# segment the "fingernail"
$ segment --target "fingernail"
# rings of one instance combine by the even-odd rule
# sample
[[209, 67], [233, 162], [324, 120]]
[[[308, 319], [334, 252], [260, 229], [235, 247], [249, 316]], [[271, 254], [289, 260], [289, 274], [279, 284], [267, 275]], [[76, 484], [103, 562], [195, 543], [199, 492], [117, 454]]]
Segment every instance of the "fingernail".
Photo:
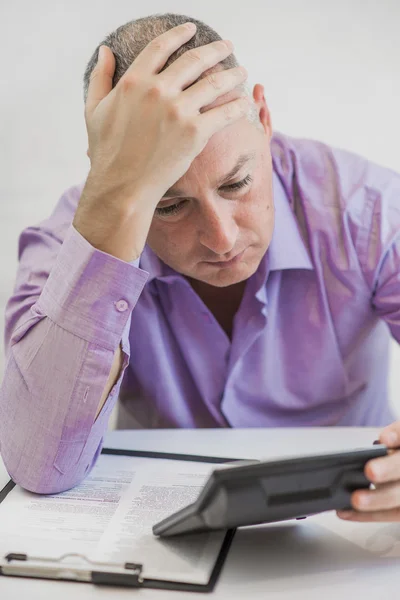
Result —
[[98, 56], [98, 60], [102, 61], [104, 59], [104, 55], [105, 53], [103, 45], [101, 45], [99, 49]]
[[346, 519], [351, 517], [353, 515], [353, 511], [338, 511], [337, 514], [340, 518]]

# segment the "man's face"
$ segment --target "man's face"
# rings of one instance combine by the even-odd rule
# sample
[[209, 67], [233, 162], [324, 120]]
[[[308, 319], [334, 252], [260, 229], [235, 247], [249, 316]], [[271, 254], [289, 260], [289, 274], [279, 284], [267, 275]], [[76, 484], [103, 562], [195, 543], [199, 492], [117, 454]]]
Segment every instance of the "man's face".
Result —
[[[271, 241], [274, 221], [272, 182], [272, 163], [270, 151], [270, 129], [259, 130], [244, 117], [214, 135], [186, 172], [172, 187], [180, 191], [159, 201], [146, 242], [162, 261], [181, 274], [213, 286], [225, 287], [248, 279], [256, 270]], [[233, 177], [221, 182], [236, 165], [241, 155], [249, 157]], [[230, 93], [212, 104], [210, 108], [218, 105], [225, 98], [239, 97]]]

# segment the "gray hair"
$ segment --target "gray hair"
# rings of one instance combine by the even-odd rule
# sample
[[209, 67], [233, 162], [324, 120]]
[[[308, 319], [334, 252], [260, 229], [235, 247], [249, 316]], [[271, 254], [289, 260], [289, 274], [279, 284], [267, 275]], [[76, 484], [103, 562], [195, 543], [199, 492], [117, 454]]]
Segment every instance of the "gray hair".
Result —
[[[160, 71], [161, 72], [188, 50], [222, 39], [216, 31], [202, 21], [180, 14], [167, 13], [152, 15], [127, 22], [105, 37], [103, 41], [99, 43], [92, 55], [86, 67], [83, 78], [84, 86], [84, 100], [86, 104], [91, 74], [97, 63], [100, 45], [106, 45], [111, 49], [114, 55], [116, 64], [112, 85], [115, 87], [128, 68], [150, 41], [172, 28], [190, 21], [196, 24], [197, 28], [193, 37], [174, 52]], [[258, 127], [262, 127], [259, 118], [257, 109], [253, 100], [246, 115], [248, 120]], [[219, 68], [229, 69], [240, 65], [232, 52], [230, 55], [218, 63]], [[246, 83], [237, 86], [244, 94], [252, 98]], [[204, 77], [203, 73], [192, 85]], [[215, 70], [213, 66], [209, 71]]]

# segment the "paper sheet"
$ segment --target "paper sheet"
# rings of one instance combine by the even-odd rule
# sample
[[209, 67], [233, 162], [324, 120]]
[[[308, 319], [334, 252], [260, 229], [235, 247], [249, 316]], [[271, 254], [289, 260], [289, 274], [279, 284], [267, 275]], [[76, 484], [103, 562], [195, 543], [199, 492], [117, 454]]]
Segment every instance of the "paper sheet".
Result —
[[195, 583], [207, 583], [224, 540], [225, 532], [195, 534], [181, 538], [158, 539], [152, 534], [152, 525], [196, 499], [207, 476], [214, 467], [210, 464], [112, 455], [101, 455], [90, 474], [81, 484], [70, 490], [54, 495], [37, 495], [16, 486], [0, 505], [0, 564], [3, 556], [10, 552], [19, 552], [41, 556], [57, 557], [72, 552], [83, 554], [92, 560], [121, 563], [134, 562], [143, 564], [143, 577], [148, 578]]

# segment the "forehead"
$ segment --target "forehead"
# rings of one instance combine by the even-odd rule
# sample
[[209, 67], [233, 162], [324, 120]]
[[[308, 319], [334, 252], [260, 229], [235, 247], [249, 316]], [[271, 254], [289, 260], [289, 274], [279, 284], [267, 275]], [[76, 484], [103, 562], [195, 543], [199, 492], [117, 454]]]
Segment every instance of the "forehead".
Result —
[[257, 140], [254, 134], [254, 128], [244, 117], [240, 120], [225, 127], [211, 136], [203, 150], [195, 158], [185, 175], [189, 175], [197, 170], [199, 172], [204, 171], [218, 175], [224, 175], [230, 171], [236, 163], [240, 155], [255, 153], [257, 150]]

